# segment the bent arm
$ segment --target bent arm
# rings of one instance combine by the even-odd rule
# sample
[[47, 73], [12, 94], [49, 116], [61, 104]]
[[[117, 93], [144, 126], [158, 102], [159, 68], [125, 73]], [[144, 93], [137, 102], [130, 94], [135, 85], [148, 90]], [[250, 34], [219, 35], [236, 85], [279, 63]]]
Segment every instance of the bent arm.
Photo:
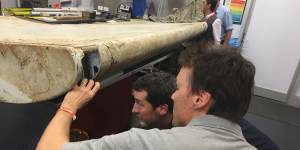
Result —
[[231, 38], [233, 29], [233, 25], [232, 16], [229, 10], [225, 12], [224, 16], [225, 22], [224, 21], [225, 25], [224, 23], [225, 29], [224, 42], [223, 44], [227, 46], [229, 46], [229, 42]]
[[226, 32], [224, 37], [224, 41], [223, 45], [228, 46], [229, 46], [229, 42], [231, 38], [232, 34], [232, 30]]
[[39, 150], [60, 150], [63, 144], [69, 142], [69, 135], [72, 118], [66, 113], [62, 111], [58, 111], [47, 127], [42, 136], [38, 144], [36, 149]]
[[[69, 136], [70, 128], [72, 121], [72, 115], [65, 111], [59, 110], [54, 117], [50, 122], [43, 134], [38, 144], [36, 149], [39, 150], [60, 150], [62, 147], [62, 145], [69, 142]], [[67, 93], [62, 103], [63, 107], [67, 108], [75, 114], [78, 110], [93, 98], [96, 93], [100, 88], [100, 84], [99, 82], [95, 82], [92, 80], [86, 81], [88, 80], [83, 80], [80, 86], [75, 86], [71, 91]]]

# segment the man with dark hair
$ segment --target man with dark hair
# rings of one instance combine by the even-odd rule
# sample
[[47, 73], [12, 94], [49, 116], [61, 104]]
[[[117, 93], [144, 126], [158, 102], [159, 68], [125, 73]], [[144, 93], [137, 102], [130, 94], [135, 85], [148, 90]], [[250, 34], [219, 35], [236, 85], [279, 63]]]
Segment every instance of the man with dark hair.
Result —
[[148, 129], [157, 128], [162, 129], [166, 129], [171, 128], [172, 124], [172, 117], [173, 103], [171, 97], [172, 94], [175, 90], [176, 86], [175, 84], [176, 80], [174, 76], [170, 74], [162, 72], [156, 72], [154, 73], [150, 73], [138, 78], [133, 84], [133, 88], [132, 92], [135, 102], [132, 111], [138, 118], [139, 123], [137, 127]]
[[115, 135], [105, 136], [103, 138], [73, 143], [69, 142], [69, 130], [72, 118], [75, 118], [75, 112], [91, 99], [100, 87], [98, 82], [84, 80], [79, 87], [76, 87], [66, 95], [61, 108], [54, 117], [46, 129], [37, 147], [37, 150], [56, 150], [61, 149], [66, 150], [70, 149], [78, 150], [82, 149], [87, 150], [136, 150], [149, 149], [180, 150], [184, 149], [193, 150], [213, 150], [217, 149], [228, 150], [236, 149], [243, 150], [255, 150], [244, 138], [238, 123], [247, 111], [251, 97], [254, 80], [255, 68], [252, 63], [245, 59], [238, 53], [223, 49], [202, 55], [192, 50], [184, 51], [180, 58], [181, 68], [176, 80], [177, 88], [172, 97], [174, 104], [172, 125], [177, 126], [171, 129], [162, 130], [156, 129], [147, 130], [134, 128], [126, 132], [120, 133]]
[[[176, 89], [175, 84], [176, 80], [173, 75], [166, 73], [160, 72], [155, 73], [150, 73], [138, 78], [133, 84], [133, 95], [135, 102], [132, 112], [137, 114], [138, 120], [138, 124], [134, 127], [148, 129], [156, 128], [163, 129], [169, 129], [173, 127], [171, 123], [172, 119], [173, 103], [171, 96], [175, 89]], [[239, 123], [241, 127], [243, 134], [248, 143], [254, 146], [259, 150], [278, 150], [278, 147], [273, 143], [271, 139], [263, 133], [252, 124], [243, 118]]]
[[212, 42], [215, 44], [220, 44], [221, 42], [221, 29], [222, 21], [218, 18], [217, 17], [215, 13], [216, 8], [218, 3], [218, 0], [203, 0], [203, 9], [204, 17], [205, 15], [204, 21], [206, 21], [208, 26], [206, 31], [203, 37], [207, 40], [207, 41]]
[[[173, 123], [179, 125], [186, 124], [186, 122], [180, 122], [180, 120], [190, 120], [196, 116], [189, 112], [189, 115], [182, 115], [186, 113], [180, 113], [181, 110], [185, 111], [183, 105], [177, 104], [175, 103], [182, 103], [186, 98], [191, 97], [192, 100], [190, 105], [186, 105], [186, 107], [195, 107], [196, 110], [200, 110], [197, 114], [205, 114], [220, 118], [231, 121], [233, 123], [238, 123], [246, 113], [250, 102], [254, 80], [255, 68], [252, 63], [243, 58], [240, 54], [234, 51], [227, 51], [219, 50], [221, 51], [206, 52], [206, 54], [197, 56], [192, 50], [190, 53], [184, 53], [179, 61], [182, 67], [177, 77], [177, 91], [173, 94], [172, 98], [174, 101], [174, 108]], [[184, 91], [190, 89], [190, 93]], [[182, 117], [191, 119], [179, 119]]]

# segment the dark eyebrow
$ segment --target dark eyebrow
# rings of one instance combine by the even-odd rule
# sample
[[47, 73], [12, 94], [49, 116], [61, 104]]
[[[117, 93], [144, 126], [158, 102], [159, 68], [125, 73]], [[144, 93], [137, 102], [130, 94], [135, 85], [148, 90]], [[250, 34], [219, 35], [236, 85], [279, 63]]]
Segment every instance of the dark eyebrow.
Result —
[[138, 102], [140, 102], [142, 101], [138, 99], [133, 96], [133, 99]]

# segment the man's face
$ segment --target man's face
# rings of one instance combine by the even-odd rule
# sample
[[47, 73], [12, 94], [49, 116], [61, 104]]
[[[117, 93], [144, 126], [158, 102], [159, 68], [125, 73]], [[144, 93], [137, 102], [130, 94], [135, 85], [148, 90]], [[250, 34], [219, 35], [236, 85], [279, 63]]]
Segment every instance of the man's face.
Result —
[[191, 91], [190, 77], [193, 69], [182, 67], [178, 75], [176, 80], [177, 86], [176, 91], [173, 93], [172, 98], [173, 102], [174, 100], [173, 119], [172, 123], [173, 125], [174, 126], [186, 126], [191, 120], [193, 116], [193, 107], [192, 109], [193, 104], [192, 101], [193, 95]]
[[210, 9], [210, 5], [208, 5], [207, 0], [202, 0], [202, 5], [203, 3], [202, 7], [203, 5], [203, 9], [202, 9], [204, 13], [207, 12], [205, 11]]
[[150, 103], [146, 100], [147, 96], [147, 92], [143, 90], [141, 91], [139, 91], [133, 90], [132, 93], [133, 96], [135, 101], [132, 111], [132, 112], [137, 114], [137, 116], [139, 119], [141, 127], [146, 128], [150, 128], [155, 125], [158, 121], [159, 119], [159, 115], [157, 112]]

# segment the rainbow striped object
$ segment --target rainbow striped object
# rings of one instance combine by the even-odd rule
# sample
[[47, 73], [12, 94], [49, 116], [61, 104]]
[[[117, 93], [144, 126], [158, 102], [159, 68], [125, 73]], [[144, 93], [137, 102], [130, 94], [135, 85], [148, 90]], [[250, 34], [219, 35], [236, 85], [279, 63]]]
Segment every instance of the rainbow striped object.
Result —
[[247, 0], [231, 0], [230, 6], [230, 10], [232, 14], [232, 18], [234, 23], [239, 24], [241, 24], [243, 15]]

